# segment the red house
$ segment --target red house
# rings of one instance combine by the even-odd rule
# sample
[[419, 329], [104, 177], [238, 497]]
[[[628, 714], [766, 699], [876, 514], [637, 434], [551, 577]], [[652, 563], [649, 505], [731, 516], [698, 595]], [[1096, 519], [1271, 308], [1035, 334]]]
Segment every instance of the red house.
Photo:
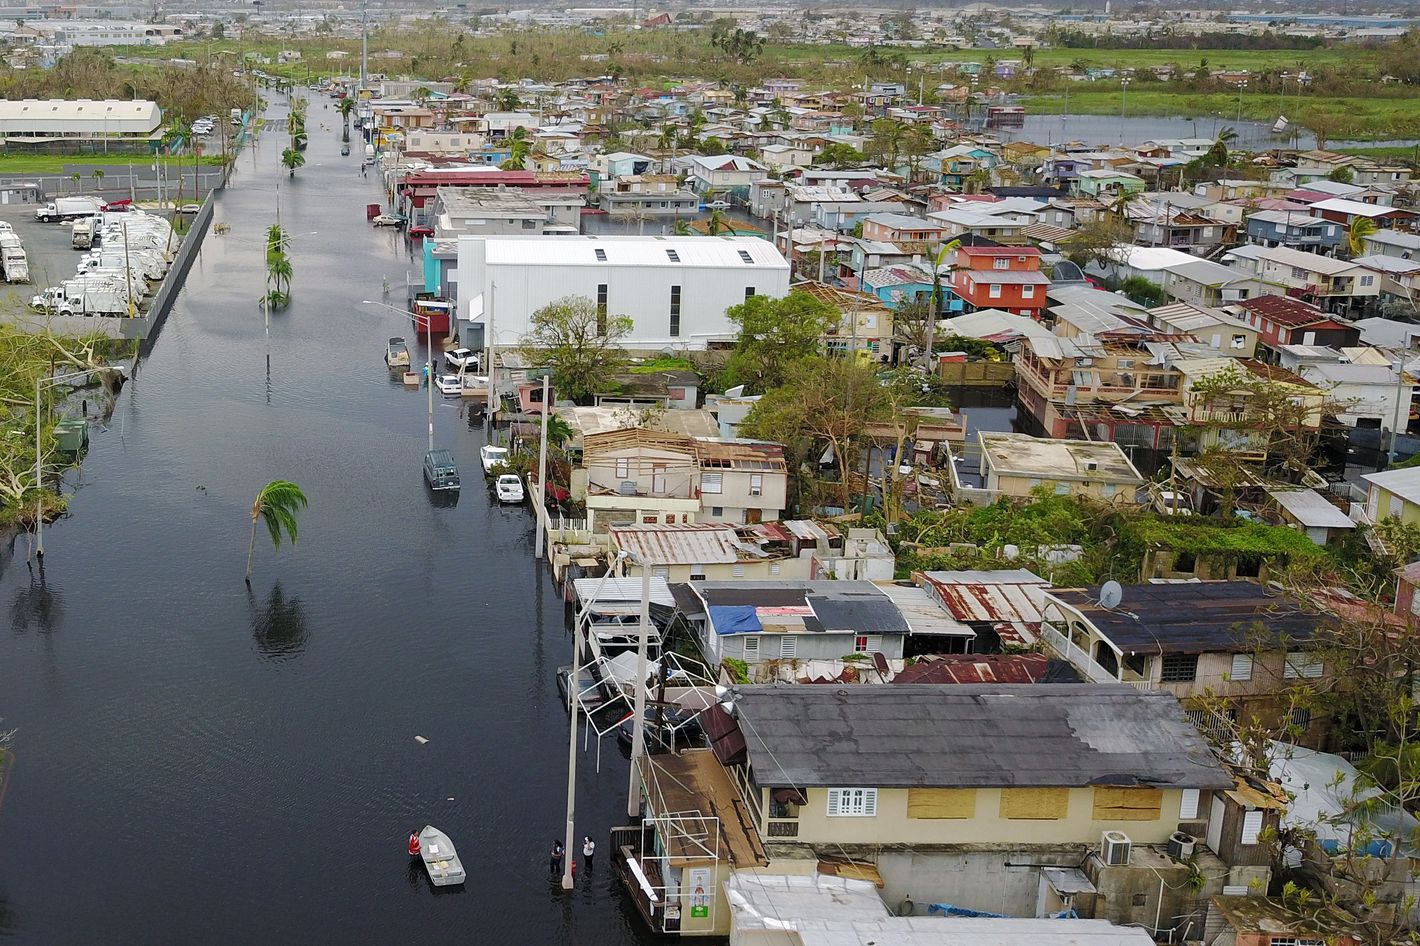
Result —
[[1051, 281], [1040, 271], [1041, 252], [1035, 247], [1008, 247], [962, 246], [956, 252], [956, 269], [952, 277], [952, 287], [956, 295], [964, 301], [967, 312], [983, 309], [999, 309], [1039, 320], [1046, 305], [1046, 288]]
[[1280, 346], [1295, 344], [1337, 347], [1352, 347], [1359, 344], [1360, 330], [1351, 323], [1334, 317], [1313, 305], [1287, 296], [1266, 295], [1238, 302], [1242, 319], [1259, 333], [1259, 341], [1274, 352]]

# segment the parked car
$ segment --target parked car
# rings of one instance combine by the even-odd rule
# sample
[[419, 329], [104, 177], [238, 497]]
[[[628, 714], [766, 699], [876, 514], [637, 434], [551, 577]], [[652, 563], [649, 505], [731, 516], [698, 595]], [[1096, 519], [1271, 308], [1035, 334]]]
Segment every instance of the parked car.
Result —
[[195, 215], [200, 212], [202, 205], [199, 203], [187, 203], [180, 206], [177, 211], [179, 214], [188, 215]]
[[435, 449], [427, 452], [424, 457], [423, 470], [426, 483], [434, 490], [458, 490], [461, 486], [459, 472], [451, 452], [446, 449]]
[[458, 375], [450, 374], [441, 374], [436, 377], [435, 384], [440, 393], [445, 396], [459, 396], [463, 389], [463, 381]]
[[479, 355], [468, 348], [457, 348], [444, 353], [444, 359], [451, 368], [458, 370], [478, 369], [479, 364]]
[[403, 215], [390, 213], [381, 213], [374, 217], [372, 223], [377, 227], [389, 227], [400, 228], [404, 226], [407, 221]]
[[703, 204], [705, 210], [722, 210], [729, 209], [731, 205], [728, 201], [722, 200], [717, 200]]
[[520, 478], [515, 474], [508, 473], [500, 475], [495, 484], [496, 498], [502, 503], [521, 503], [524, 499], [524, 490]]

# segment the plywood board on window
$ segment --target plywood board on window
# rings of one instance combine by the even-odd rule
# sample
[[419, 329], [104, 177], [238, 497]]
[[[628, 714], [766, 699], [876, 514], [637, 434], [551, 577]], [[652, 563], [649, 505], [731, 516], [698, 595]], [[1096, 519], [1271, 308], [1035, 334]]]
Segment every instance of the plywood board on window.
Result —
[[968, 819], [975, 817], [976, 801], [976, 789], [928, 788], [911, 788], [908, 792], [908, 817], [918, 819]]
[[1093, 801], [1093, 820], [1116, 821], [1151, 821], [1160, 819], [1162, 804], [1162, 790], [1149, 788], [1095, 787]]
[[1001, 790], [1000, 816], [1005, 819], [1028, 820], [1057, 820], [1066, 817], [1069, 798], [1069, 788], [1007, 788]]

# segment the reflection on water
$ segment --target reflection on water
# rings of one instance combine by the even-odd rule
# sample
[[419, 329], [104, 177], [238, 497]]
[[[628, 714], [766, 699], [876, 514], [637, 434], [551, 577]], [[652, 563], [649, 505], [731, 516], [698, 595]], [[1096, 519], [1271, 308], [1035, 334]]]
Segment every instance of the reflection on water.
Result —
[[248, 593], [253, 637], [258, 653], [267, 660], [284, 661], [299, 656], [306, 646], [309, 636], [304, 606], [299, 596], [287, 597], [279, 580], [272, 588], [263, 604], [259, 606], [248, 587]]
[[45, 581], [44, 567], [42, 563], [30, 566], [30, 579], [27, 585], [21, 587], [13, 596], [10, 608], [10, 621], [12, 629], [19, 634], [33, 629], [46, 634], [52, 633], [63, 617], [63, 595]]

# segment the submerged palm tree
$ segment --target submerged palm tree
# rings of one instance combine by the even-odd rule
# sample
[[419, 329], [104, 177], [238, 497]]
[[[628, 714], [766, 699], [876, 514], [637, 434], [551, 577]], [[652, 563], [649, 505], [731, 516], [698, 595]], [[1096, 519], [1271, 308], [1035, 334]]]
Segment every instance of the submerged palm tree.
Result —
[[713, 236], [717, 235], [730, 228], [724, 215], [718, 210], [712, 210], [706, 222], [706, 230], [708, 235]]
[[256, 528], [259, 521], [265, 521], [274, 545], [279, 548], [282, 541], [283, 531], [293, 545], [297, 540], [297, 514], [305, 509], [308, 501], [300, 487], [290, 481], [274, 480], [266, 485], [258, 494], [252, 506], [249, 551], [245, 581], [250, 582], [256, 535]]
[[297, 148], [288, 148], [284, 149], [281, 155], [281, 162], [288, 170], [289, 176], [293, 177], [295, 170], [304, 165], [305, 161], [304, 156]]

